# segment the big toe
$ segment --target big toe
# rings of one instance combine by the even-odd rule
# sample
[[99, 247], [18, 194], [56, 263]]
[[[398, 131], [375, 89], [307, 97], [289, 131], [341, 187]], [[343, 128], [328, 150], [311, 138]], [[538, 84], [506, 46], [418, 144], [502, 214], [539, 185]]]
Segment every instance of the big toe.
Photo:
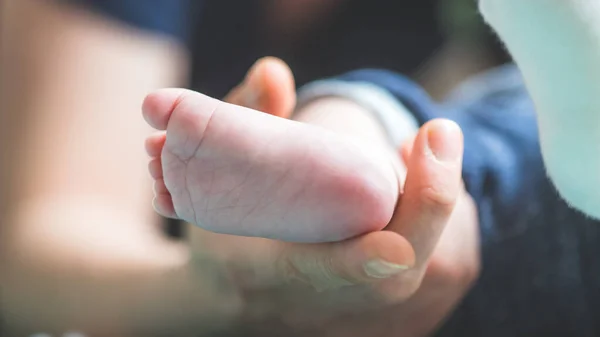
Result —
[[161, 89], [150, 94], [146, 97], [142, 105], [143, 116], [149, 125], [158, 130], [166, 130], [172, 112], [184, 96], [190, 92], [184, 89]]
[[[157, 151], [161, 150], [162, 146], [181, 159], [186, 160], [194, 154], [202, 140], [214, 113], [222, 102], [194, 91], [182, 89], [162, 89], [148, 95], [143, 104], [143, 113], [146, 120], [150, 125], [159, 130], [166, 130], [166, 141], [159, 136], [150, 137], [146, 144], [146, 150], [151, 155], [157, 156]], [[234, 110], [243, 108], [235, 107]]]

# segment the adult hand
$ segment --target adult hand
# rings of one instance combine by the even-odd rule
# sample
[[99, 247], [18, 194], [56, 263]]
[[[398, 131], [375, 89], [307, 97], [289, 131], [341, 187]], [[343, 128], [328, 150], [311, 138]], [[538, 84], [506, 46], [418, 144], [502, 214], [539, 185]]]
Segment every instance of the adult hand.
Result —
[[[297, 244], [257, 238], [237, 237], [210, 233], [194, 227], [192, 231], [193, 246], [197, 256], [224, 262], [245, 295], [248, 322], [269, 322], [267, 331], [274, 332], [273, 320], [283, 322], [283, 326], [311, 334], [325, 332], [330, 336], [348, 336], [379, 332], [390, 333], [398, 327], [407, 336], [427, 334], [433, 330], [463, 296], [477, 275], [479, 265], [477, 223], [474, 205], [461, 184], [462, 135], [455, 123], [438, 119], [422, 127], [413, 142], [401, 151], [407, 167], [406, 183], [394, 216], [386, 230], [367, 234], [344, 242], [321, 244]], [[288, 67], [279, 60], [267, 58], [260, 61], [252, 68], [244, 82], [226, 98], [229, 102], [260, 110], [282, 117], [289, 117], [295, 100], [293, 77]]]

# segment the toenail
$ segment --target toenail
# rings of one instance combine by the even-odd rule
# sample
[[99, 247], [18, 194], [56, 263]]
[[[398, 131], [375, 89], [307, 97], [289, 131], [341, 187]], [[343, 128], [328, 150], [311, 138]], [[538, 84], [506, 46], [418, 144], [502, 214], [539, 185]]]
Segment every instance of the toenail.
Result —
[[158, 202], [156, 197], [154, 197], [152, 203], [153, 208], [155, 212], [162, 215], [163, 214], [164, 214], [163, 210], [159, 207]]
[[367, 275], [373, 278], [384, 279], [398, 274], [410, 268], [405, 265], [400, 265], [388, 262], [380, 259], [368, 261], [364, 266], [364, 270]]

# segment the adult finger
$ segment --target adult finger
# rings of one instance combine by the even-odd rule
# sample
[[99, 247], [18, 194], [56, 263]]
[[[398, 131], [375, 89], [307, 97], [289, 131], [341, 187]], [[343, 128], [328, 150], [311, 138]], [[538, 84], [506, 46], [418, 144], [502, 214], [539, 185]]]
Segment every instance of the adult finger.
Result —
[[281, 60], [273, 57], [266, 57], [257, 61], [249, 71], [244, 81], [230, 92], [225, 99], [228, 103], [239, 105], [261, 111], [276, 116], [284, 118], [289, 118], [296, 103], [295, 85], [293, 73], [287, 64]]
[[463, 147], [463, 137], [459, 126], [453, 121], [438, 119], [427, 123], [420, 129], [406, 163], [407, 167], [407, 177], [403, 195], [400, 200], [396, 213], [386, 230], [390, 230], [403, 236], [413, 245], [416, 255], [416, 269], [423, 270], [440, 237], [452, 213], [461, 190], [461, 182]]
[[[205, 248], [220, 255], [220, 259], [232, 262], [235, 267], [236, 279], [247, 288], [260, 288], [298, 282], [308, 285], [318, 290], [329, 290], [351, 285], [366, 285], [375, 283], [402, 273], [413, 267], [415, 260], [415, 254], [409, 242], [400, 235], [389, 231], [374, 232], [349, 240], [341, 242], [317, 244], [306, 244], [290, 243], [257, 238], [247, 238], [208, 233], [200, 233], [195, 230], [196, 235], [194, 244]], [[239, 250], [223, 249], [223, 244], [240, 246]], [[210, 248], [218, 242], [218, 247]]]

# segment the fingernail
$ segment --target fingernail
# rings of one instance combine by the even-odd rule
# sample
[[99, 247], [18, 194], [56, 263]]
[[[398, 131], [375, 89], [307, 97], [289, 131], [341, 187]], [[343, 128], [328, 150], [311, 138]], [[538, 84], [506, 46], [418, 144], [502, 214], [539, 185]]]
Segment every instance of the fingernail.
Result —
[[435, 158], [442, 162], [455, 162], [462, 156], [462, 133], [460, 127], [454, 122], [448, 120], [446, 121], [439, 121], [429, 126], [427, 137], [428, 146]]
[[368, 262], [364, 265], [364, 270], [368, 276], [375, 278], [382, 279], [388, 278], [392, 276], [396, 275], [410, 268], [405, 265], [401, 265], [395, 264], [381, 260], [377, 259], [378, 260], [372, 260]]

